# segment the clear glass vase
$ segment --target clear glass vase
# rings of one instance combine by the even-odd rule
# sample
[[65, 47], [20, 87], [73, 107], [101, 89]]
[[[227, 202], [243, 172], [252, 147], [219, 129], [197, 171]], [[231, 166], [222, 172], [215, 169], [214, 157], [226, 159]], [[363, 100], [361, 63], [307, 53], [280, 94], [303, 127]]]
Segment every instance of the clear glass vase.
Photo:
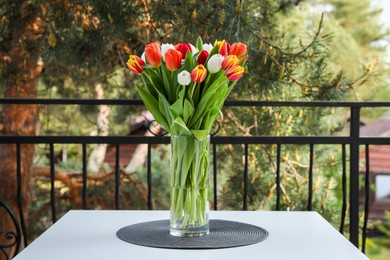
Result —
[[170, 234], [175, 236], [188, 237], [205, 235], [209, 233], [209, 192], [208, 188], [209, 176], [209, 146], [210, 140], [209, 136], [201, 141], [192, 136], [171, 136], [171, 162], [170, 166], [171, 176], [170, 199]]

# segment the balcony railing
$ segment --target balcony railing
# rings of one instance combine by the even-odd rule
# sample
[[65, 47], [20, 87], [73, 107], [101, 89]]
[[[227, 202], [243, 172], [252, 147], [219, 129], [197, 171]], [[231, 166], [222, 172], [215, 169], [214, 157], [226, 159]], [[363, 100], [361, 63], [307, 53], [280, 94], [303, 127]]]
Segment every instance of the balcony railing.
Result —
[[[313, 190], [313, 166], [314, 162], [313, 155], [314, 146], [322, 144], [340, 145], [342, 153], [342, 201], [340, 231], [343, 232], [347, 206], [349, 204], [349, 240], [358, 248], [359, 242], [360, 229], [363, 243], [362, 249], [364, 252], [366, 239], [370, 197], [369, 158], [369, 145], [390, 145], [390, 137], [361, 137], [359, 133], [360, 123], [360, 112], [362, 108], [370, 108], [379, 107], [386, 108], [390, 107], [390, 102], [297, 102], [259, 101], [227, 101], [225, 106], [236, 107], [277, 107], [328, 108], [332, 107], [350, 109], [350, 130], [348, 135], [344, 136], [212, 136], [211, 141], [213, 156], [212, 172], [214, 203], [213, 210], [218, 210], [217, 176], [218, 172], [216, 151], [218, 145], [239, 144], [244, 146], [243, 186], [242, 210], [248, 210], [248, 188], [250, 184], [248, 180], [248, 146], [253, 145], [261, 145], [265, 144], [276, 145], [276, 170], [275, 174], [276, 194], [276, 210], [281, 210], [281, 147], [288, 144], [301, 145], [308, 145], [310, 149], [310, 160], [308, 172], [308, 187], [307, 210], [312, 210]], [[17, 199], [19, 211], [19, 220], [24, 239], [24, 244], [27, 245], [26, 226], [24, 218], [20, 188], [22, 180], [21, 167], [21, 144], [47, 144], [50, 148], [49, 156], [50, 160], [51, 196], [51, 212], [53, 224], [57, 219], [54, 182], [55, 174], [54, 144], [80, 144], [82, 148], [82, 208], [87, 209], [87, 144], [103, 143], [115, 145], [116, 149], [115, 180], [115, 209], [119, 209], [120, 172], [119, 163], [120, 152], [119, 144], [148, 144], [147, 165], [148, 209], [152, 209], [152, 189], [151, 146], [157, 144], [169, 144], [170, 138], [166, 136], [156, 136], [152, 137], [142, 136], [15, 136], [0, 136], [0, 144], [16, 144], [16, 155], [15, 162], [17, 166], [16, 178], [18, 190]], [[110, 99], [106, 100], [88, 99], [0, 99], [0, 105], [11, 104], [64, 105], [130, 105], [143, 106], [142, 100], [116, 100]], [[366, 168], [364, 188], [364, 223], [359, 223], [359, 209], [360, 205], [359, 198], [360, 191], [359, 184], [359, 150], [364, 145], [366, 156]], [[349, 187], [347, 187], [347, 172], [349, 168]], [[349, 149], [349, 158], [347, 158], [347, 149]], [[349, 197], [349, 203], [347, 201], [347, 193]]]

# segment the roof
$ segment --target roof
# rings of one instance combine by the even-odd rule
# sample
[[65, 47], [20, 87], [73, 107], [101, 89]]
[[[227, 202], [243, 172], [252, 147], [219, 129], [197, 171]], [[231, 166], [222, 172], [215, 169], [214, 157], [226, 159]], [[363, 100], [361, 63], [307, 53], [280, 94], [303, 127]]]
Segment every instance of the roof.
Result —
[[386, 117], [387, 118], [381, 118], [373, 122], [360, 127], [360, 136], [383, 136], [387, 135], [390, 131], [390, 119]]
[[[375, 173], [390, 173], [390, 145], [369, 145], [369, 160], [370, 172]], [[386, 113], [384, 116], [370, 123], [360, 127], [360, 136], [364, 137], [377, 136], [375, 137], [384, 136], [389, 136], [390, 130], [390, 114]], [[365, 150], [360, 151], [360, 161], [362, 162], [361, 167], [361, 171], [364, 172], [365, 170]]]
[[[369, 162], [370, 172], [373, 173], [389, 173], [390, 175], [390, 145], [370, 145], [369, 148]], [[360, 152], [360, 161], [362, 162], [361, 167], [361, 171], [365, 173], [365, 150], [364, 150]]]

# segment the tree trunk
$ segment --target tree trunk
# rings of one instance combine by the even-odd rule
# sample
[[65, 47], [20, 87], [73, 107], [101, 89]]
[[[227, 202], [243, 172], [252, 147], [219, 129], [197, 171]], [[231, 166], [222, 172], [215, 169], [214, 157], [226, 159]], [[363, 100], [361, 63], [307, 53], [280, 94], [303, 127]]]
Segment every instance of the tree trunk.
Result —
[[[12, 72], [7, 75], [7, 80], [8, 84], [4, 96], [7, 98], [36, 98], [38, 78], [42, 70], [43, 63], [39, 58], [39, 50], [33, 49], [28, 50], [24, 45], [27, 39], [38, 43], [42, 36], [43, 38], [44, 22], [39, 18], [34, 18], [22, 28], [14, 29], [12, 41], [12, 46], [6, 57], [8, 62], [6, 64]], [[32, 136], [36, 135], [36, 125], [38, 118], [38, 105], [25, 105], [11, 104], [9, 105], [4, 105], [2, 111], [2, 123], [3, 127], [0, 134], [5, 135], [15, 135], [20, 136], [27, 135]], [[16, 171], [17, 167], [16, 158], [16, 152], [17, 148], [16, 144], [0, 144], [0, 197], [8, 204], [15, 214], [19, 217], [21, 213], [18, 208], [17, 197], [17, 182]], [[22, 144], [20, 148], [21, 189], [22, 207], [24, 217], [26, 220], [31, 198], [30, 182], [34, 150], [34, 144]], [[0, 230], [8, 231], [13, 229], [13, 225], [9, 218], [0, 218]], [[0, 237], [0, 244], [5, 239]]]
[[[89, 158], [88, 165], [89, 170], [95, 173], [98, 173], [103, 163], [106, 153], [107, 148], [107, 144], [97, 144], [91, 154]], [[98, 105], [97, 125], [98, 129], [97, 136], [109, 136], [109, 120], [110, 108], [106, 105]], [[101, 82], [95, 85], [96, 99], [104, 99], [104, 92]]]

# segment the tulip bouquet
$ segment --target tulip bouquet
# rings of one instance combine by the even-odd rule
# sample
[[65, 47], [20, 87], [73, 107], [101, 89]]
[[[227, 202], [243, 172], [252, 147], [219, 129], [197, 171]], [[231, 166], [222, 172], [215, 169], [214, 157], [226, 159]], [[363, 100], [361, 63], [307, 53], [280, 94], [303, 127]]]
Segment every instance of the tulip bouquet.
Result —
[[[209, 134], [212, 126], [218, 116], [222, 114], [221, 110], [227, 97], [238, 80], [243, 76], [247, 59], [247, 46], [242, 43], [228, 44], [225, 40], [216, 42], [212, 44], [204, 44], [201, 38], [197, 38], [196, 47], [188, 43], [182, 43], [178, 45], [153, 43], [146, 45], [145, 50], [141, 57], [130, 55], [127, 65], [129, 70], [142, 77], [144, 85], [137, 87], [138, 92], [146, 107], [154, 117], [156, 121], [166, 129], [171, 135], [171, 234], [178, 235], [201, 235], [201, 232], [193, 232], [188, 230], [208, 225], [208, 190], [207, 186], [209, 162], [208, 155]], [[183, 233], [179, 230], [187, 230]]]

